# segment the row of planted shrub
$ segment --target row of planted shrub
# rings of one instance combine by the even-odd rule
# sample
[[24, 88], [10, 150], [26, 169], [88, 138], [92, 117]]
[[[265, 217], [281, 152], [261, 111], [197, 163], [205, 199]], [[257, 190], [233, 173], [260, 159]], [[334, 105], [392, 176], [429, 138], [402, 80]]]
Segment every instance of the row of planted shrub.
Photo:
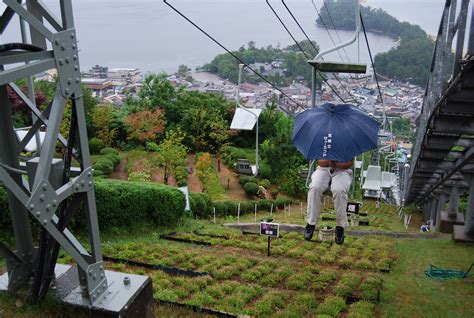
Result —
[[229, 201], [220, 201], [212, 202], [207, 194], [201, 193], [190, 193], [190, 205], [193, 215], [202, 218], [209, 218], [213, 216], [213, 210], [215, 207], [217, 216], [228, 216], [237, 214], [238, 206], [240, 202], [240, 211], [241, 215], [247, 213], [253, 213], [256, 204], [259, 211], [265, 210], [266, 211], [270, 211], [273, 203], [273, 209], [284, 208], [285, 205], [298, 203], [296, 201], [286, 198], [278, 198], [274, 200], [242, 201], [243, 202], [227, 200]]
[[[112, 227], [119, 227], [130, 226], [134, 224], [142, 224], [146, 222], [154, 224], [158, 226], [173, 226], [185, 215], [185, 197], [183, 193], [175, 188], [152, 183], [119, 181], [115, 180], [96, 179], [95, 184], [96, 203], [99, 225], [101, 230]], [[0, 223], [1, 229], [7, 230], [12, 229], [10, 213], [8, 209], [8, 199], [7, 194], [3, 187], [0, 187]], [[86, 229], [86, 218], [83, 212], [79, 211], [71, 223], [70, 227], [76, 230], [82, 230]]]
[[112, 148], [104, 148], [100, 150], [100, 157], [96, 158], [94, 164], [93, 163], [94, 175], [96, 177], [108, 177], [113, 171], [121, 162], [121, 158], [119, 155], [118, 151]]

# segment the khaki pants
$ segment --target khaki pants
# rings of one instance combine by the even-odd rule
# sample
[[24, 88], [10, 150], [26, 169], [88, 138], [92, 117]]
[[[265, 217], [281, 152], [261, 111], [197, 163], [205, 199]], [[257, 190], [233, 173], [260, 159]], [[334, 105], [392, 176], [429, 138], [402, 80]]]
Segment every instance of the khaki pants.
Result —
[[339, 169], [331, 174], [330, 167], [318, 167], [311, 177], [311, 183], [309, 189], [307, 201], [307, 220], [308, 224], [317, 226], [320, 217], [323, 193], [329, 188], [329, 184], [331, 180], [331, 191], [333, 195], [334, 204], [336, 215], [336, 226], [344, 227], [348, 227], [347, 213], [346, 211], [348, 198], [348, 194], [352, 180], [352, 169]]

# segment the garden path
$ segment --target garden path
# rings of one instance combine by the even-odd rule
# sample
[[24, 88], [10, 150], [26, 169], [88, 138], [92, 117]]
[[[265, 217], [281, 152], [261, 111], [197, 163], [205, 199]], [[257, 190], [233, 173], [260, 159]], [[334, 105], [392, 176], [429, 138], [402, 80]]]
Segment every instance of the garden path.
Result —
[[128, 176], [126, 170], [126, 161], [124, 158], [120, 163], [118, 167], [113, 171], [110, 177], [111, 179], [124, 180], [128, 180]]
[[189, 172], [190, 172], [188, 176], [188, 183], [189, 191], [192, 192], [202, 192], [202, 186], [200, 181], [197, 175], [196, 176], [195, 163], [195, 155], [193, 154], [189, 154], [187, 158], [186, 165]]
[[239, 176], [235, 172], [231, 170], [224, 164], [222, 159], [220, 165], [221, 171], [218, 170], [218, 165], [217, 160], [218, 159], [214, 158], [215, 167], [218, 174], [219, 180], [222, 185], [226, 191], [226, 195], [229, 199], [234, 200], [248, 200], [248, 197], [245, 192], [243, 188], [239, 183]]

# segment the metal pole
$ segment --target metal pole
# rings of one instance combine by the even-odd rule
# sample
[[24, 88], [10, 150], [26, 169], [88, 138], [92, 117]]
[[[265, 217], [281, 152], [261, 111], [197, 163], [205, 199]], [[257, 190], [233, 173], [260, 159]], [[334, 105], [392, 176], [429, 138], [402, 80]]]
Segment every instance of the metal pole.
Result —
[[434, 197], [436, 198], [433, 198], [431, 208], [431, 214], [430, 218], [432, 221], [432, 226], [433, 230], [436, 230], [437, 219], [437, 215], [438, 201], [439, 201], [438, 197]]
[[443, 209], [446, 203], [446, 194], [442, 193], [443, 194], [440, 194], [438, 203], [437, 207], [436, 220], [436, 228], [438, 229], [440, 228], [441, 216], [441, 212]]
[[[28, 76], [27, 81], [29, 97], [30, 100], [35, 107], [37, 106], [36, 103], [35, 92], [33, 80], [32, 76]], [[21, 32], [22, 42], [26, 44], [28, 43], [26, 27], [26, 24], [23, 18], [20, 17], [20, 26]], [[36, 154], [39, 155], [41, 154], [41, 143], [40, 136], [39, 132], [36, 132], [35, 136], [36, 146], [37, 144]], [[32, 115], [32, 124], [34, 125], [37, 119], [37, 116], [32, 112], [31, 117]], [[27, 61], [25, 64], [27, 65], [31, 63]]]
[[267, 257], [271, 256], [270, 255], [271, 238], [270, 236], [269, 236], [268, 235], [267, 250]]
[[316, 106], [316, 99], [317, 81], [317, 71], [316, 66], [313, 66], [312, 69], [312, 78], [311, 89], [312, 93], [311, 104], [311, 108], [315, 108]]
[[459, 210], [459, 198], [460, 196], [458, 187], [452, 187], [449, 199], [449, 203], [448, 216], [454, 218], [455, 218]]
[[468, 205], [465, 222], [465, 230], [464, 230], [467, 235], [471, 235], [474, 236], [474, 176], [470, 178], [470, 184], [468, 201]]

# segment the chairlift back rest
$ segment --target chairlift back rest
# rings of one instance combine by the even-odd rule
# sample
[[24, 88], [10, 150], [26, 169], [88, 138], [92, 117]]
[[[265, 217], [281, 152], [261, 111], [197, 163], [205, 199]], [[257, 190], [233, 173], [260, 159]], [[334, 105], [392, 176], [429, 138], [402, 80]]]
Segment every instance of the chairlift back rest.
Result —
[[362, 188], [368, 190], [374, 190], [379, 191], [381, 188], [382, 184], [382, 178], [381, 167], [379, 166], [374, 166], [370, 165], [367, 170], [367, 175], [364, 184]]
[[350, 73], [365, 74], [367, 70], [367, 65], [363, 64], [353, 63], [355, 64], [338, 62], [320, 61], [311, 60], [307, 62], [318, 70], [322, 72], [339, 73]]

